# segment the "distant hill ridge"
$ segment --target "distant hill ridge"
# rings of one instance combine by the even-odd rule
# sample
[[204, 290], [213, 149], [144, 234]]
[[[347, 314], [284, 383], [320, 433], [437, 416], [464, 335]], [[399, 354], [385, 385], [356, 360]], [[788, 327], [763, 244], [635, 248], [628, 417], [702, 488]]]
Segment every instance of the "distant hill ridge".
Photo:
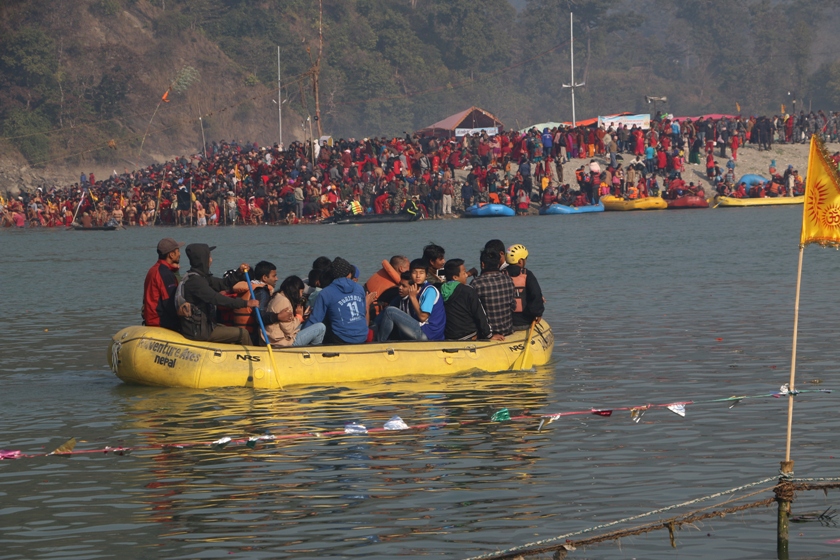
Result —
[[[131, 168], [199, 150], [203, 140], [238, 139], [269, 143], [279, 141], [276, 86], [279, 45], [283, 88], [283, 133], [286, 144], [311, 132], [341, 136], [402, 135], [475, 104], [495, 113], [510, 128], [571, 117], [570, 96], [561, 86], [569, 81], [568, 2], [551, 0], [487, 0], [265, 0], [257, 2], [229, 0], [4, 0], [0, 5], [0, 135], [4, 150], [0, 168]], [[681, 114], [716, 112], [762, 114], [805, 108], [840, 109], [840, 37], [831, 31], [840, 23], [840, 8], [828, 0], [731, 1], [683, 2], [675, 0], [586, 0], [575, 4], [576, 80], [587, 84], [576, 92], [577, 114], [580, 118], [623, 111], [649, 111], [645, 95], [668, 96], [666, 111]], [[313, 94], [314, 76], [318, 76], [318, 105]]]

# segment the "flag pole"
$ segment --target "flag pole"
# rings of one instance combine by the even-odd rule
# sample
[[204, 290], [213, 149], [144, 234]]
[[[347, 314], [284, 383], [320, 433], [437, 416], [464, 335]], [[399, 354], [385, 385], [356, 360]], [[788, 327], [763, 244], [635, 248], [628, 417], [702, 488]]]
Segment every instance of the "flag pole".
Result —
[[[776, 490], [776, 500], [778, 504], [777, 519], [777, 559], [782, 560], [787, 560], [789, 556], [789, 525], [793, 493], [789, 479], [793, 476], [794, 461], [791, 460], [791, 452], [794, 396], [795, 392], [795, 376], [798, 335], [798, 324], [800, 300], [801, 281], [805, 240], [805, 222], [808, 203], [803, 205], [803, 215], [802, 232], [800, 240], [794, 310], [794, 320], [790, 377], [788, 385], [788, 411], [785, 460], [781, 462], [780, 471], [781, 478]], [[816, 134], [811, 140], [807, 173], [806, 192], [807, 197], [808, 183], [814, 178], [813, 171]]]
[[799, 250], [798, 267], [794, 311], [794, 318], [793, 337], [791, 367], [789, 383], [789, 393], [786, 446], [785, 461], [782, 465], [782, 471], [787, 472], [784, 467], [789, 464], [791, 472], [793, 466], [790, 458], [791, 454], [792, 426], [796, 361], [797, 349], [798, 326], [801, 280], [803, 263], [804, 245], [800, 245]]

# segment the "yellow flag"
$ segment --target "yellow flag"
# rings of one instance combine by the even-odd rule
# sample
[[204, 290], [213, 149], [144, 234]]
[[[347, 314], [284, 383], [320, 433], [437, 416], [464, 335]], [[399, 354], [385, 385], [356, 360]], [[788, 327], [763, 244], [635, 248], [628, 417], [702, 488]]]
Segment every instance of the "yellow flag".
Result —
[[800, 245], [804, 246], [811, 243], [815, 243], [825, 246], [834, 246], [840, 248], [840, 179], [837, 168], [818, 136], [814, 135], [811, 140], [808, 168], [806, 180], [804, 209]]
[[786, 114], [786, 108], [785, 104], [781, 104], [781, 113], [782, 115]]
[[736, 103], [736, 108], [738, 113], [742, 112], [741, 111], [741, 107], [739, 103], [737, 101]]

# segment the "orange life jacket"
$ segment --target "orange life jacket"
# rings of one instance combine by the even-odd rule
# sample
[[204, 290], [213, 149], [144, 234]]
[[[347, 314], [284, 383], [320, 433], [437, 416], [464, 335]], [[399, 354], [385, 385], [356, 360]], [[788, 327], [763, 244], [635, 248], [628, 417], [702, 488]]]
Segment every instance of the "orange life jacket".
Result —
[[[220, 320], [221, 324], [234, 327], [242, 327], [252, 334], [258, 329], [258, 325], [256, 317], [256, 310], [246, 307], [238, 309], [219, 307]], [[249, 291], [241, 294], [222, 292], [222, 295], [233, 298], [240, 298], [247, 301], [251, 299]]]
[[511, 277], [515, 290], [514, 299], [515, 297], [515, 305], [514, 313], [522, 313], [524, 308], [523, 301], [523, 295], [525, 291], [527, 270], [521, 270], [520, 274], [514, 277]]

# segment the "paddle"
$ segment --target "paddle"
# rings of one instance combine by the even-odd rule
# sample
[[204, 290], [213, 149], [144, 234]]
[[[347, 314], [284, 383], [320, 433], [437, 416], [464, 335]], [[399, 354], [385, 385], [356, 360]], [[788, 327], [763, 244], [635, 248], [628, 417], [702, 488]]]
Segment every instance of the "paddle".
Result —
[[[254, 312], [257, 318], [263, 337], [266, 342], [269, 356], [273, 372], [277, 381], [282, 391], [283, 388], [280, 381], [269, 338], [266, 331], [261, 315], [258, 308], [254, 308]], [[247, 268], [244, 272], [251, 298], [256, 299]]]
[[533, 335], [536, 323], [536, 321], [532, 321], [525, 341], [524, 348], [511, 367], [511, 371], [527, 370], [531, 369], [533, 365], [533, 359], [531, 355], [530, 348]]
[[[74, 213], [73, 219], [71, 223], [71, 226], [76, 223], [76, 219], [78, 215], [78, 213], [84, 201], [86, 191], [83, 190], [83, 193], [78, 204]], [[67, 229], [71, 229], [69, 226]]]

